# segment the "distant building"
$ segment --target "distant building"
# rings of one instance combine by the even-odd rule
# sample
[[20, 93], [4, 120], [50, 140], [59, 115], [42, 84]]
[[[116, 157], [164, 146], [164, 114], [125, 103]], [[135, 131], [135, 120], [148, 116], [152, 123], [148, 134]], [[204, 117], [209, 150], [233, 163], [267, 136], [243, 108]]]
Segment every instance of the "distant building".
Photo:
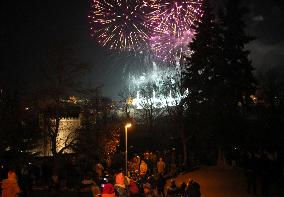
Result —
[[[77, 130], [82, 126], [83, 120], [82, 113], [85, 109], [92, 113], [94, 117], [92, 121], [96, 122], [96, 116], [100, 116], [102, 111], [107, 108], [108, 109], [112, 109], [112, 103], [111, 99], [106, 98], [102, 97], [95, 98], [91, 100], [85, 99], [79, 99], [73, 96], [66, 100], [62, 100], [63, 104], [61, 109], [59, 110], [61, 119], [60, 119], [58, 132], [56, 142], [56, 151], [58, 152], [67, 145], [73, 140], [77, 138], [78, 134], [79, 134]], [[54, 117], [54, 109], [50, 108], [45, 108], [40, 112], [39, 119], [39, 126], [43, 132], [43, 135], [37, 146], [34, 150], [34, 152], [38, 152], [40, 156], [52, 156], [51, 147], [51, 143], [48, 131], [48, 125], [46, 125], [45, 118], [50, 117], [51, 124], [56, 121], [51, 117]], [[73, 148], [65, 149], [63, 153], [74, 153]]]
[[[58, 136], [57, 137], [57, 152], [61, 150], [64, 146], [74, 139], [77, 135], [76, 131], [81, 125], [81, 119], [80, 115], [77, 117], [65, 117], [60, 120]], [[48, 136], [44, 134], [42, 138], [39, 142], [37, 147], [33, 151], [39, 153], [40, 156], [52, 156], [51, 148], [51, 144], [50, 140]], [[43, 125], [42, 115], [41, 114], [39, 119], [40, 123], [40, 127], [45, 130], [45, 125]], [[62, 153], [73, 153], [73, 150], [69, 149], [67, 149]]]

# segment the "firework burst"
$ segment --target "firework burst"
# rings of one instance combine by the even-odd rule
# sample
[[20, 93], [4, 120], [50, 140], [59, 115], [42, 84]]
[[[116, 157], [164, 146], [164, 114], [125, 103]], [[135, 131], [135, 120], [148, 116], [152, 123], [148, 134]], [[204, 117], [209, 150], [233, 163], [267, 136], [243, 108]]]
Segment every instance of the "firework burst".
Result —
[[145, 22], [146, 13], [152, 5], [152, 1], [148, 2], [148, 3], [144, 0], [92, 0], [92, 10], [89, 16], [90, 21], [91, 25], [91, 31], [92, 35], [96, 37], [99, 43], [103, 46], [107, 46], [111, 49], [122, 51], [134, 51], [140, 53], [145, 45], [148, 41], [148, 26]]
[[199, 20], [202, 14], [201, 7], [201, 0], [177, 0], [173, 1], [169, 0], [165, 0], [163, 1], [159, 1], [159, 5], [156, 5], [157, 9], [148, 15], [148, 24], [152, 27], [153, 31], [152, 35], [149, 38], [150, 45], [156, 56], [160, 59], [164, 61], [175, 61], [180, 58], [182, 54], [187, 55], [191, 53], [188, 46], [194, 36], [195, 32], [191, 29], [195, 23], [195, 21]]

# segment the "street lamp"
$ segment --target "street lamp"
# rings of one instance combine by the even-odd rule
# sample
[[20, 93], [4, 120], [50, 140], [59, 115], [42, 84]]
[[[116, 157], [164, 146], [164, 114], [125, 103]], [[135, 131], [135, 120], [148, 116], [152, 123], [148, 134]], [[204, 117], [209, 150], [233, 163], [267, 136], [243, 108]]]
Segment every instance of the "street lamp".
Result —
[[132, 126], [131, 123], [127, 123], [125, 126], [125, 169], [126, 177], [128, 175], [127, 168], [127, 161], [128, 163], [127, 156], [127, 129], [131, 127]]

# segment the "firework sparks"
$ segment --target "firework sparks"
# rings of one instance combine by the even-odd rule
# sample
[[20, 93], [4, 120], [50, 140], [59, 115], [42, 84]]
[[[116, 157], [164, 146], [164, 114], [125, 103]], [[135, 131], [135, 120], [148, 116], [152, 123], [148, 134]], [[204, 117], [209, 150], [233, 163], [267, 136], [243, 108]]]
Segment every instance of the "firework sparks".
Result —
[[180, 88], [180, 84], [181, 80], [180, 70], [178, 67], [174, 68], [172, 67], [164, 68], [159, 66], [155, 63], [153, 63], [153, 68], [149, 70], [141, 75], [129, 75], [129, 91], [133, 93], [133, 99], [130, 101], [134, 108], [142, 109], [150, 105], [156, 108], [163, 108], [169, 106], [176, 106], [184, 98], [188, 95], [188, 89], [182, 92]]
[[151, 1], [148, 3], [143, 0], [92, 0], [92, 11], [89, 17], [91, 25], [91, 31], [92, 35], [96, 37], [99, 43], [103, 46], [107, 46], [111, 49], [114, 49], [122, 51], [132, 51], [141, 52], [143, 48], [148, 42], [148, 29], [147, 25], [145, 21], [146, 12], [153, 3]]
[[160, 7], [156, 10], [151, 13], [148, 21], [151, 27], [153, 27], [153, 34], [149, 37], [150, 45], [156, 56], [160, 59], [164, 61], [175, 61], [180, 58], [182, 54], [187, 55], [191, 53], [188, 46], [194, 36], [195, 33], [192, 29], [193, 24], [194, 26], [195, 21], [199, 20], [202, 14], [201, 7], [201, 0], [178, 0], [174, 1], [166, 1], [164, 2], [160, 1], [156, 7]]

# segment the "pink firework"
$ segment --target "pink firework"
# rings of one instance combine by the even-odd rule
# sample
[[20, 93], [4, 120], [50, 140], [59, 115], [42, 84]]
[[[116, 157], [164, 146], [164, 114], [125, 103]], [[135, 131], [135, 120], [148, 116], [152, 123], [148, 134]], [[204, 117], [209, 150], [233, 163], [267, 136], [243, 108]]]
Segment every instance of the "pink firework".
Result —
[[199, 20], [202, 14], [201, 7], [201, 0], [161, 0], [156, 7], [160, 7], [157, 10], [152, 12], [149, 16], [148, 21], [153, 30], [152, 34], [149, 38], [150, 45], [156, 56], [160, 59], [164, 61], [175, 61], [181, 57], [181, 55], [187, 55], [191, 53], [188, 46], [195, 34], [192, 28], [195, 22], [195, 21]]
[[152, 9], [151, 7], [154, 5], [153, 0], [92, 0], [92, 9], [89, 17], [91, 26], [91, 33], [98, 41], [102, 46], [106, 46], [112, 49], [123, 51], [132, 51], [141, 52], [144, 46], [148, 44], [148, 39], [149, 27], [146, 22], [145, 17], [148, 11]]

